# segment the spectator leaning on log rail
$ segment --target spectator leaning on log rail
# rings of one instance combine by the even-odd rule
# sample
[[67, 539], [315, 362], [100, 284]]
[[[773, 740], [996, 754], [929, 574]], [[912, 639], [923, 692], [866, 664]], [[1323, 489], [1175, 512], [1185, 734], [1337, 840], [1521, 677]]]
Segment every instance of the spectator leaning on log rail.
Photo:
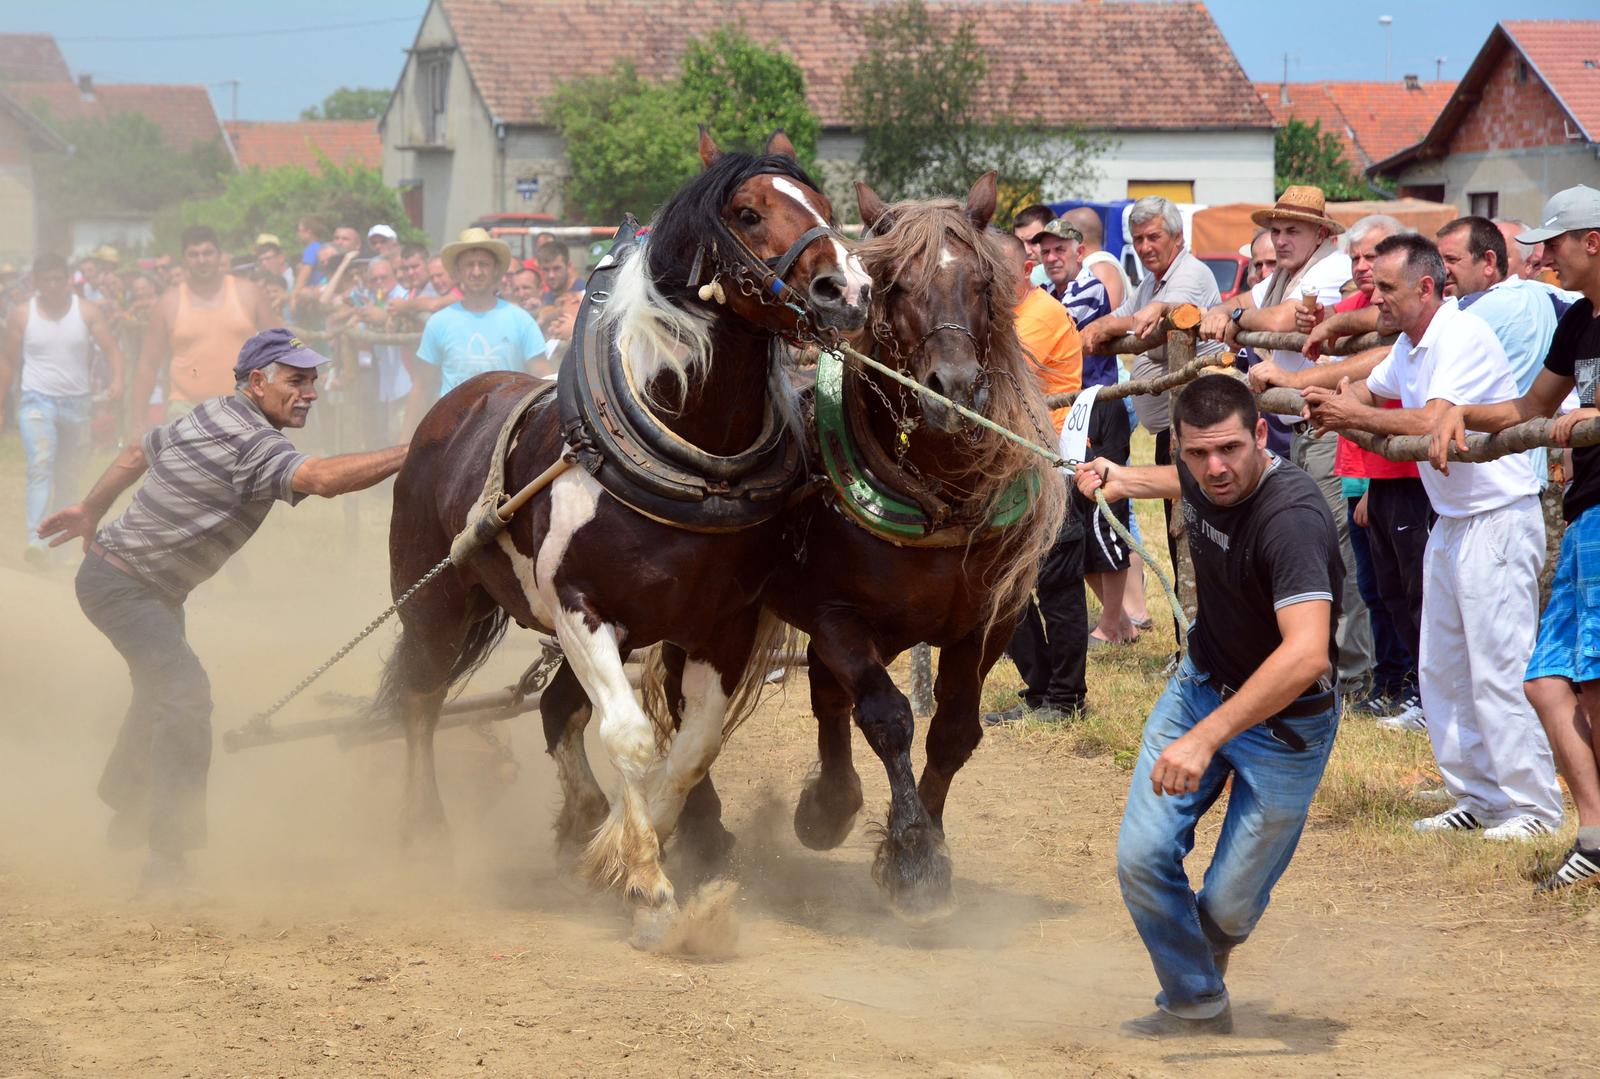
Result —
[[[1266, 430], [1248, 388], [1231, 377], [1200, 377], [1178, 395], [1173, 419], [1180, 463], [1175, 467], [1119, 467], [1101, 458], [1078, 467], [1076, 484], [1084, 496], [1181, 498], [1199, 600], [1189, 649], [1146, 722], [1119, 835], [1116, 867], [1125, 904], [1150, 955], [1161, 986], [1156, 1013], [1122, 1024], [1124, 1031], [1143, 1038], [1231, 1033], [1232, 1019], [1225, 979], [1230, 953], [1247, 939], [1268, 905], [1271, 890], [1290, 862], [1334, 741], [1340, 704], [1333, 686], [1333, 626], [1343, 569], [1329, 512], [1315, 484], [1300, 470], [1265, 450]], [[1199, 821], [1232, 782], [1216, 848], [1198, 896], [1191, 890], [1184, 866]]]
[[[1415, 675], [1421, 622], [1423, 551], [1434, 514], [1413, 462], [1392, 462], [1341, 437], [1337, 445], [1334, 470], [1344, 490], [1347, 532], [1359, 590], [1367, 612], [1373, 640], [1373, 691], [1355, 707], [1377, 717], [1383, 727], [1424, 730], [1424, 719]], [[1321, 361], [1322, 347], [1339, 338], [1375, 332], [1379, 310], [1372, 306], [1373, 266], [1378, 244], [1392, 235], [1410, 234], [1397, 219], [1384, 215], [1369, 215], [1352, 224], [1345, 237], [1356, 290], [1331, 308], [1298, 306], [1295, 313], [1297, 329], [1308, 336], [1301, 353], [1317, 363], [1290, 373], [1269, 359], [1249, 368], [1251, 386], [1259, 392], [1276, 386], [1302, 390], [1312, 385], [1335, 388], [1343, 378], [1363, 379], [1389, 351], [1388, 345], [1370, 349], [1338, 362]], [[1399, 407], [1399, 400], [1390, 400], [1387, 407]]]
[[[236, 357], [236, 391], [197, 403], [195, 409], [124, 449], [81, 502], [46, 518], [38, 531], [55, 546], [80, 537], [87, 555], [77, 575], [76, 592], [83, 611], [128, 662], [134, 696], [99, 785], [100, 796], [116, 813], [109, 835], [114, 845], [149, 845], [142, 884], [158, 889], [184, 883], [186, 852], [204, 844], [206, 785], [211, 753], [211, 699], [207, 674], [187, 641], [183, 606], [190, 591], [215, 573], [255, 533], [276, 500], [296, 504], [309, 493], [329, 497], [369, 487], [399, 470], [407, 447], [313, 459], [297, 451], [281, 430], [302, 427], [315, 396], [316, 367], [328, 361], [279, 328], [251, 337]], [[118, 496], [148, 472], [147, 477], [120, 518], [97, 531], [98, 522]]]
[[[1274, 273], [1247, 293], [1211, 307], [1201, 324], [1200, 337], [1233, 345], [1238, 331], [1293, 332], [1296, 308], [1333, 308], [1342, 298], [1342, 288], [1351, 278], [1351, 261], [1334, 240], [1345, 229], [1326, 214], [1323, 190], [1309, 185], [1288, 187], [1273, 207], [1252, 213], [1252, 222], [1269, 230], [1277, 257]], [[1373, 647], [1369, 617], [1359, 591], [1355, 560], [1350, 540], [1343, 487], [1334, 471], [1338, 440], [1332, 433], [1316, 434], [1303, 424], [1292, 426], [1291, 460], [1317, 481], [1333, 515], [1346, 568], [1338, 631], [1340, 680], [1345, 692], [1356, 692], [1370, 683]], [[1294, 371], [1310, 366], [1311, 361], [1298, 351], [1275, 349], [1269, 359], [1283, 370]]]
[[[1173, 203], [1156, 195], [1136, 200], [1129, 212], [1130, 240], [1146, 274], [1137, 287], [1114, 311], [1083, 331], [1085, 353], [1099, 354], [1110, 342], [1129, 334], [1146, 339], [1158, 330], [1169, 309], [1186, 303], [1209, 309], [1221, 299], [1214, 276], [1207, 267], [1184, 247], [1182, 216]], [[1172, 464], [1168, 393], [1132, 397], [1139, 421], [1155, 435], [1155, 464]], [[1130, 372], [1137, 381], [1167, 374], [1166, 348], [1160, 347], [1137, 356]], [[1167, 545], [1172, 564], [1178, 566], [1177, 543], [1172, 531], [1172, 502], [1163, 503], [1168, 528]], [[1204, 345], [1196, 350], [1200, 356], [1221, 352], [1220, 345]]]
[[[1414, 823], [1418, 832], [1484, 831], [1485, 838], [1520, 841], [1548, 834], [1562, 821], [1562, 804], [1547, 741], [1519, 684], [1532, 650], [1537, 619], [1539, 569], [1544, 559], [1544, 528], [1532, 466], [1524, 453], [1476, 464], [1456, 463], [1448, 473], [1423, 468], [1420, 477], [1438, 517], [1426, 544], [1418, 672], [1427, 732], [1453, 808]], [[1503, 349], [1485, 322], [1443, 300], [1444, 265], [1434, 244], [1420, 236], [1393, 236], [1378, 245], [1373, 302], [1381, 311], [1380, 330], [1401, 332], [1391, 352], [1362, 382], [1342, 381], [1337, 392], [1313, 386], [1304, 392], [1310, 420], [1320, 428], [1392, 434], [1429, 434], [1454, 405], [1496, 405], [1516, 399], [1515, 383]], [[1400, 399], [1401, 409], [1374, 407], [1376, 397]]]
[[132, 387], [136, 430], [143, 431], [147, 418], [138, 412], [150, 399], [163, 365], [167, 367], [166, 416], [169, 420], [192, 409], [202, 401], [233, 392], [232, 361], [246, 340], [258, 331], [279, 325], [281, 320], [270, 307], [264, 293], [250, 280], [223, 272], [217, 234], [207, 226], [192, 226], [182, 232], [181, 243], [185, 279], [165, 292], [151, 310]]
[[[1525, 675], [1525, 691], [1537, 712], [1579, 812], [1577, 841], [1559, 866], [1535, 885], [1542, 892], [1600, 878], [1600, 744], [1593, 717], [1600, 717], [1600, 566], [1592, 556], [1600, 541], [1600, 448], [1591, 444], [1573, 451], [1573, 478], [1563, 506], [1567, 524], [1551, 595]], [[1432, 460], [1437, 468], [1455, 470], [1464, 466], [1445, 460], [1451, 446], [1466, 447], [1466, 430], [1496, 432], [1531, 418], [1553, 416], [1566, 396], [1576, 388], [1581, 407], [1555, 421], [1552, 438], [1558, 445], [1570, 444], [1574, 428], [1600, 418], [1595, 391], [1600, 382], [1600, 228], [1600, 191], [1580, 186], [1560, 192], [1545, 204], [1542, 227], [1519, 235], [1522, 243], [1543, 243], [1558, 272], [1561, 286], [1583, 293], [1561, 319], [1543, 369], [1522, 397], [1499, 404], [1461, 404], [1439, 415], [1433, 430]], [[1582, 696], [1581, 710], [1572, 687]]]
[[487, 371], [527, 371], [546, 354], [546, 341], [533, 317], [509, 301], [499, 298], [495, 292], [511, 259], [509, 247], [482, 228], [468, 228], [455, 243], [447, 244], [440, 255], [446, 272], [460, 284], [462, 298], [431, 316], [424, 327], [411, 394], [406, 407], [405, 430], [414, 430], [433, 401], [468, 378]]

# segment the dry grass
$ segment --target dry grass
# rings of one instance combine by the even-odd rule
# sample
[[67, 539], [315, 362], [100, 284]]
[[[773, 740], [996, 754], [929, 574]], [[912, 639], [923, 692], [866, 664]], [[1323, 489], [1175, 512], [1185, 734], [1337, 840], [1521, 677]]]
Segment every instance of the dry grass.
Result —
[[[1526, 896], [1527, 882], [1560, 857], [1570, 842], [1570, 829], [1542, 843], [1498, 844], [1473, 836], [1419, 836], [1410, 823], [1443, 808], [1417, 798], [1418, 792], [1441, 785], [1425, 735], [1386, 731], [1361, 712], [1346, 712], [1307, 827], [1320, 836], [1316, 859], [1329, 861], [1328, 871], [1346, 873], [1352, 864], [1385, 873], [1393, 884], [1405, 883], [1445, 901], [1477, 899], [1485, 903], [1502, 902], [1506, 895]], [[1144, 721], [1167, 682], [1162, 672], [1174, 649], [1172, 624], [1159, 585], [1151, 572], [1146, 589], [1155, 626], [1132, 645], [1090, 651], [1088, 662], [1089, 708], [1082, 720], [1063, 725], [1027, 721], [989, 731], [987, 737], [1010, 739], [1044, 755], [1106, 757], [1130, 772], [1137, 756]], [[983, 696], [986, 711], [1014, 706], [1020, 680], [1009, 660], [1002, 660], [991, 673]], [[1540, 909], [1573, 917], [1600, 918], [1600, 888], [1589, 888], [1538, 903]], [[1164, 525], [1159, 502], [1137, 504], [1141, 532], [1162, 573], [1170, 573], [1164, 545], [1157, 540]], [[1091, 620], [1099, 614], [1091, 594]]]

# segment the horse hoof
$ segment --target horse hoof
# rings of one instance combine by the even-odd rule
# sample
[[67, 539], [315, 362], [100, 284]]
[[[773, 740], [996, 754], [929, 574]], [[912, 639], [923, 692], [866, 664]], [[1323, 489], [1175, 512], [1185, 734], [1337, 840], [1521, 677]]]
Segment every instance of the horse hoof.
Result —
[[659, 954], [680, 954], [711, 958], [723, 958], [735, 953], [739, 936], [739, 927], [734, 905], [738, 889], [737, 884], [724, 878], [704, 884], [680, 910], [670, 903], [659, 907], [635, 908], [633, 933], [629, 941], [635, 948]]
[[815, 769], [801, 791], [794, 813], [794, 831], [801, 844], [812, 850], [831, 850], [841, 845], [853, 830], [863, 799], [858, 777], [847, 785], [822, 783]]
[[640, 906], [634, 909], [632, 930], [629, 937], [630, 945], [640, 951], [659, 953], [665, 951], [678, 912], [675, 904], [670, 903], [657, 907]]
[[886, 833], [876, 853], [872, 870], [873, 879], [884, 893], [894, 914], [902, 921], [912, 926], [923, 927], [948, 917], [958, 908], [953, 891], [953, 868], [942, 838], [934, 829], [915, 825], [898, 838]]

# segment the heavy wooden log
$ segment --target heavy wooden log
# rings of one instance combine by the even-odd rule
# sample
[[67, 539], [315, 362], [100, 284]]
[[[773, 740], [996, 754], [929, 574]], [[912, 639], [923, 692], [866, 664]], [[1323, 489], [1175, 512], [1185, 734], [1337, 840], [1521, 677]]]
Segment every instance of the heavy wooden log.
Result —
[[[1194, 358], [1158, 377], [1132, 381], [1101, 387], [1096, 401], [1117, 400], [1132, 396], [1165, 392], [1189, 382], [1209, 371], [1228, 371], [1233, 361], [1230, 353], [1218, 353], [1209, 356]], [[1077, 393], [1047, 395], [1045, 404], [1052, 409], [1070, 406], [1077, 397]], [[1192, 338], [1175, 332], [1174, 337], [1185, 337], [1190, 344], [1189, 356], [1192, 355]], [[1171, 359], [1169, 347], [1169, 364]]]
[[[1291, 332], [1241, 331], [1235, 336], [1237, 345], [1262, 351], [1277, 350], [1299, 352], [1304, 348], [1307, 335]], [[1320, 349], [1324, 355], [1348, 356], [1374, 348], [1391, 346], [1396, 339], [1394, 335], [1381, 335], [1374, 332], [1350, 337], [1339, 338]]]
[[1138, 355], [1160, 347], [1166, 342], [1168, 333], [1173, 330], [1197, 330], [1204, 313], [1197, 305], [1183, 304], [1171, 309], [1154, 332], [1147, 337], [1137, 337], [1131, 334], [1111, 340], [1101, 347], [1103, 351], [1096, 354], [1117, 355]]
[[[1466, 453], [1453, 446], [1448, 459], [1479, 463], [1540, 447], [1557, 447], [1551, 435], [1555, 423], [1554, 419], [1540, 418], [1515, 425], [1495, 434], [1468, 432]], [[1383, 436], [1361, 431], [1348, 431], [1340, 434], [1365, 449], [1395, 461], [1427, 461], [1432, 440], [1427, 436]], [[1270, 389], [1256, 397], [1262, 411], [1299, 418], [1306, 404], [1300, 392], [1279, 387]], [[1570, 445], [1576, 447], [1600, 445], [1600, 419], [1579, 423], [1573, 430]]]

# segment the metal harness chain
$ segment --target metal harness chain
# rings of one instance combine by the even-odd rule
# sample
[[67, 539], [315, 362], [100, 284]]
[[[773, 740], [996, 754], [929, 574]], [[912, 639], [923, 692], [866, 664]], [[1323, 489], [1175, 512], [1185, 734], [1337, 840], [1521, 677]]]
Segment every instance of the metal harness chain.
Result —
[[363, 640], [374, 632], [411, 599], [414, 595], [452, 563], [448, 556], [434, 566], [392, 604], [324, 662], [309, 673], [305, 678], [269, 707], [256, 715], [244, 725], [246, 730], [259, 730], [266, 727], [275, 714], [316, 681], [334, 665], [341, 660]]
[[[903, 386], [948, 407], [977, 424], [1042, 457], [1056, 467], [1066, 467], [1074, 463], [968, 408], [938, 393], [848, 345], [840, 342], [834, 348], [842, 357], [870, 367]], [[1181, 647], [1186, 646], [1186, 615], [1171, 582], [1157, 567], [1149, 551], [1136, 541], [1113, 515], [1102, 490], [1095, 491], [1098, 511], [1114, 530], [1155, 572], [1174, 613]]]

